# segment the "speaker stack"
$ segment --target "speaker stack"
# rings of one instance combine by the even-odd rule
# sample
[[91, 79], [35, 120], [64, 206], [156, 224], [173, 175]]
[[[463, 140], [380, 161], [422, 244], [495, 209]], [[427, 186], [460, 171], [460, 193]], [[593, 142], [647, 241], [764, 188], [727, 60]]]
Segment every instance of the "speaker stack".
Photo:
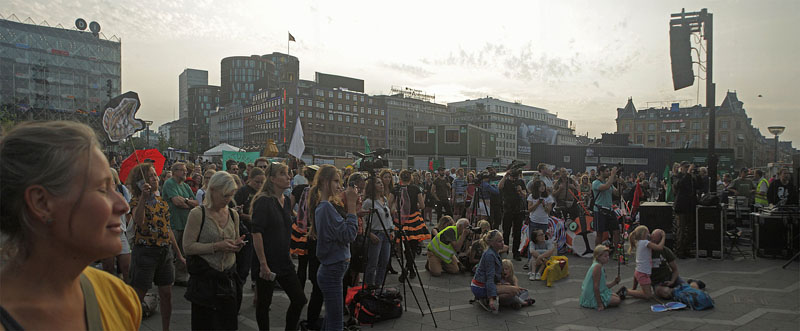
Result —
[[698, 205], [696, 208], [696, 245], [697, 249], [696, 258], [707, 258], [722, 259], [724, 255], [723, 241], [724, 224], [723, 213], [720, 206], [702, 206]]
[[661, 202], [642, 202], [639, 208], [639, 223], [648, 227], [651, 232], [655, 229], [661, 229], [666, 233], [665, 245], [671, 248], [675, 249], [675, 237], [673, 221], [673, 212], [671, 203]]

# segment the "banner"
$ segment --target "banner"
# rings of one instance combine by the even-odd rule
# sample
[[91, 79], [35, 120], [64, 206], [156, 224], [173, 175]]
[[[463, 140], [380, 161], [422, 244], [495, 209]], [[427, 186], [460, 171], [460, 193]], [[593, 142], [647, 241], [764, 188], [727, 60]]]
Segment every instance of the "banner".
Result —
[[129, 91], [110, 100], [104, 108], [102, 123], [104, 129], [108, 137], [111, 142], [118, 142], [133, 135], [136, 132], [145, 128], [145, 122], [134, 117], [140, 106], [140, 101], [137, 93]]
[[260, 157], [260, 152], [244, 152], [226, 151], [222, 151], [222, 160], [223, 170], [227, 170], [226, 167], [226, 161], [233, 158], [236, 162], [253, 163]]
[[544, 143], [552, 145], [556, 144], [557, 140], [558, 132], [554, 129], [539, 121], [517, 119], [517, 154], [531, 154], [531, 143]]

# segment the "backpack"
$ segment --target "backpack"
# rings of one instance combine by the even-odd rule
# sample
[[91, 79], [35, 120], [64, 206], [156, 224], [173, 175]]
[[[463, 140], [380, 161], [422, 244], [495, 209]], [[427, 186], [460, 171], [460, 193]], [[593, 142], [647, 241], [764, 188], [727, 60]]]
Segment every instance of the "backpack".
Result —
[[402, 315], [402, 295], [394, 288], [386, 288], [382, 291], [378, 288], [371, 287], [358, 290], [348, 305], [353, 318], [357, 320], [358, 324], [365, 325], [371, 325], [381, 321], [398, 318]]
[[673, 289], [673, 297], [674, 299], [683, 303], [695, 310], [702, 310], [709, 309], [714, 307], [714, 302], [708, 293], [702, 290], [694, 288], [687, 284], [681, 284]]

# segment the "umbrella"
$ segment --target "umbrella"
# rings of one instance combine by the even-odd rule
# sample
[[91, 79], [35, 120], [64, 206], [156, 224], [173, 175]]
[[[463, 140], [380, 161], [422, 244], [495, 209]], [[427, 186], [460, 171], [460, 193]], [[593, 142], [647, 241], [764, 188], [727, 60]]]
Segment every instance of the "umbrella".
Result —
[[137, 150], [122, 162], [119, 173], [120, 179], [124, 184], [127, 179], [130, 171], [138, 164], [145, 161], [146, 159], [150, 159], [154, 161], [154, 167], [158, 176], [160, 176], [166, 160], [164, 156], [156, 149], [148, 149], [146, 150]]

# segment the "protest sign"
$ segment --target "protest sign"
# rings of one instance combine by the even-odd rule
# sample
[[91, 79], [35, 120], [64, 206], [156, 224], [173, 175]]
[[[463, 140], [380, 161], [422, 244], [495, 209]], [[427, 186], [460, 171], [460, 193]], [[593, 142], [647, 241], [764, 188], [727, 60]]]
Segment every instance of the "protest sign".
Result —
[[252, 163], [261, 156], [259, 152], [242, 152], [226, 151], [222, 151], [222, 158], [223, 170], [227, 170], [226, 164], [227, 160], [232, 159], [237, 162]]

